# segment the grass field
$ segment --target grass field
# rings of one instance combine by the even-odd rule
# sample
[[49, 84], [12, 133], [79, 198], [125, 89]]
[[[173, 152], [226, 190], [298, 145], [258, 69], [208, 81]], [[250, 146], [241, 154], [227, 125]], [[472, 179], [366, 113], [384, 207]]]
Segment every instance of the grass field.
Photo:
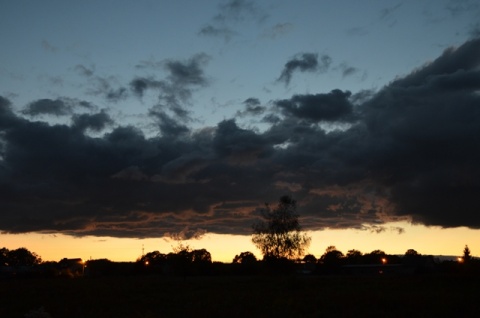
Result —
[[41, 308], [52, 318], [71, 317], [292, 317], [471, 317], [480, 315], [480, 277], [450, 276], [403, 276], [395, 277], [381, 276], [369, 277], [299, 276], [277, 277], [260, 276], [250, 277], [192, 277], [182, 278], [155, 276], [127, 276], [68, 279], [14, 279], [0, 280], [0, 317], [35, 317], [32, 312]]

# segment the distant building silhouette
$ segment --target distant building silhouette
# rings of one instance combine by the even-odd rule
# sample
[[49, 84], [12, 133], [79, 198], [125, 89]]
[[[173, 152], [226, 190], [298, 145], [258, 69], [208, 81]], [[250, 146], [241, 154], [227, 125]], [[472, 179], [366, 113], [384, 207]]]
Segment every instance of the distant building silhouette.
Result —
[[85, 263], [81, 258], [74, 258], [70, 259], [64, 258], [58, 263], [62, 273], [70, 273], [75, 276], [84, 275]]

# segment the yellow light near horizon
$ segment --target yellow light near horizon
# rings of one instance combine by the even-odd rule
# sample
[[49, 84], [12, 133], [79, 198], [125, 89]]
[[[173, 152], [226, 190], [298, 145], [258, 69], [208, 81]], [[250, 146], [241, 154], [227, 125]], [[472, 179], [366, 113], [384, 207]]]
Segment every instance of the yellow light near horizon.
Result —
[[[156, 251], [167, 254], [181, 243], [193, 249], [200, 249], [204, 248], [211, 253], [212, 260], [230, 263], [234, 257], [242, 252], [250, 251], [259, 259], [263, 258], [251, 241], [251, 236], [208, 234], [199, 240], [175, 241], [164, 238], [136, 239], [132, 238], [96, 237], [89, 236], [80, 238], [57, 234], [28, 233], [30, 234], [0, 234], [0, 248], [16, 249], [20, 247], [24, 247], [37, 254], [45, 261], [58, 261], [63, 258], [102, 259], [108, 259], [112, 261], [135, 261], [142, 256], [142, 252], [146, 253]], [[418, 253], [426, 255], [445, 255], [456, 256], [463, 255], [463, 249], [466, 243], [472, 252], [472, 256], [480, 255], [480, 230], [474, 230], [462, 227], [449, 229], [442, 229], [438, 227], [428, 227], [406, 223], [399, 222], [385, 225], [392, 228], [401, 227], [405, 230], [402, 235], [395, 231], [387, 231], [380, 233], [351, 229], [339, 230], [330, 229], [308, 232], [312, 236], [312, 241], [307, 253], [319, 258], [325, 251], [327, 247], [332, 245], [345, 254], [351, 249], [356, 249], [365, 254], [378, 249], [388, 254], [403, 254], [409, 249], [415, 249]]]

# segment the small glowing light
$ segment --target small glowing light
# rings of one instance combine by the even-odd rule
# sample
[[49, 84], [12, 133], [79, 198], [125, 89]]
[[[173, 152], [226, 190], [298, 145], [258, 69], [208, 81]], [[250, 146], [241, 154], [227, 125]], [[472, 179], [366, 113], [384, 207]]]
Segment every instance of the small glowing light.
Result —
[[459, 257], [458, 256], [457, 260], [459, 263], [463, 263], [463, 258]]
[[145, 265], [149, 265], [149, 261], [145, 261]]
[[382, 260], [381, 258], [382, 264], [386, 264], [387, 263], [387, 259], [386, 258], [382, 258]]

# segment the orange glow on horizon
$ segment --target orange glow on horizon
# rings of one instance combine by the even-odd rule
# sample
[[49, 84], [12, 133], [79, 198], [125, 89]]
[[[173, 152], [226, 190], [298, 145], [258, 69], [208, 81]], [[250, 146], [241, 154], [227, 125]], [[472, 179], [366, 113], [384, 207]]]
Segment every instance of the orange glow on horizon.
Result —
[[[28, 233], [30, 234], [0, 234], [2, 247], [13, 249], [24, 247], [37, 254], [45, 261], [58, 261], [63, 258], [102, 259], [108, 259], [112, 261], [122, 261], [133, 262], [142, 256], [142, 247], [145, 253], [156, 251], [167, 254], [181, 243], [193, 249], [200, 249], [204, 248], [211, 253], [213, 261], [230, 263], [236, 255], [246, 251], [254, 253], [258, 260], [263, 257], [252, 243], [251, 236], [208, 234], [198, 240], [176, 241], [164, 238], [137, 239], [129, 238], [95, 237], [90, 236], [79, 238], [58, 234]], [[365, 253], [378, 249], [383, 251], [387, 254], [403, 255], [408, 249], [415, 249], [418, 253], [426, 255], [439, 255], [458, 256], [463, 255], [463, 248], [467, 243], [472, 252], [472, 256], [480, 255], [480, 230], [475, 230], [464, 228], [443, 229], [436, 227], [428, 227], [400, 222], [391, 223], [392, 227], [402, 227], [406, 231], [402, 234], [392, 230], [379, 233], [373, 233], [368, 231], [351, 229], [339, 230], [328, 229], [321, 231], [309, 232], [313, 240], [306, 254], [312, 254], [318, 258], [324, 253], [327, 247], [332, 245], [345, 254], [351, 249], [355, 249]]]

